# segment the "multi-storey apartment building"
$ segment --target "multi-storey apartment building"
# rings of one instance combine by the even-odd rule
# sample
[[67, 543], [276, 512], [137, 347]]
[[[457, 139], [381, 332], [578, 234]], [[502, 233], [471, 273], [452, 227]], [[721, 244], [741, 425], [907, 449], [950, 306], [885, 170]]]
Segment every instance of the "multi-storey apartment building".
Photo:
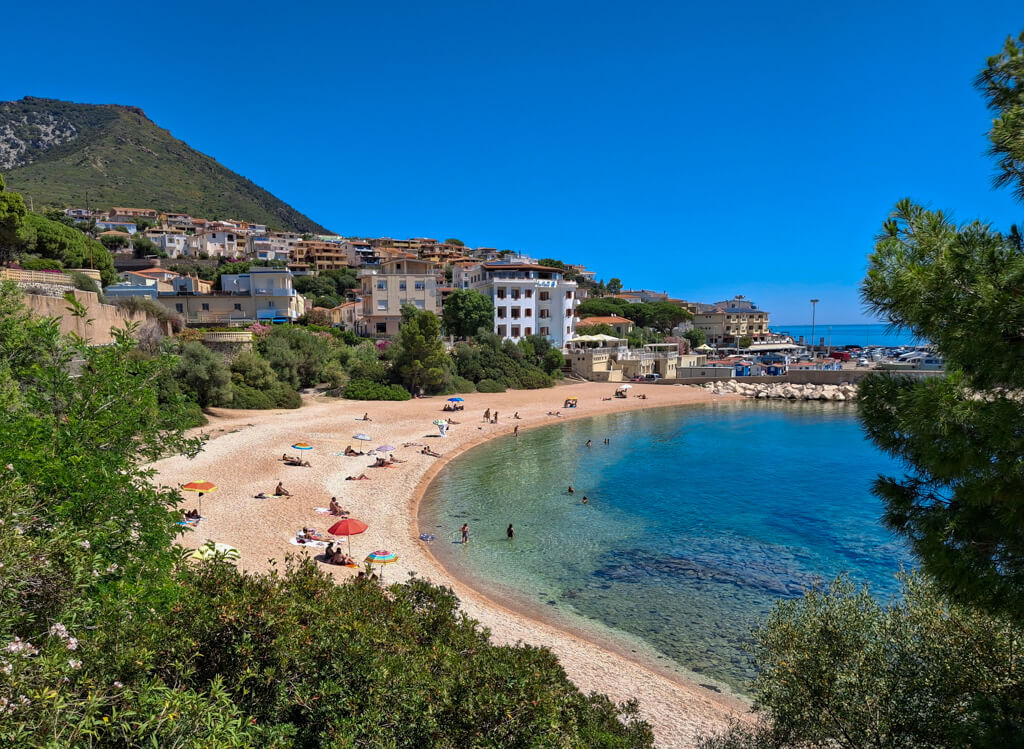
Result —
[[116, 222], [133, 222], [144, 221], [155, 222], [158, 217], [158, 212], [154, 209], [131, 208], [119, 207], [114, 207], [110, 209], [109, 220]]
[[164, 252], [171, 258], [176, 258], [180, 256], [188, 254], [189, 238], [182, 229], [164, 228], [166, 229], [152, 229], [145, 232], [145, 236], [156, 244], [159, 249]]
[[349, 258], [349, 253], [343, 242], [314, 240], [303, 240], [295, 243], [292, 253], [292, 259], [297, 262], [306, 264], [318, 271], [333, 270], [350, 267]]
[[198, 233], [190, 239], [190, 254], [198, 256], [204, 254], [210, 257], [223, 257], [233, 259], [240, 257], [239, 244], [239, 235], [234, 231], [219, 229], [207, 229]]
[[768, 340], [770, 335], [768, 311], [759, 309], [751, 302], [740, 297], [718, 302], [713, 305], [700, 305], [694, 317], [693, 326], [705, 332], [708, 343], [712, 345], [737, 346], [740, 339], [749, 336], [755, 344]]
[[290, 271], [278, 268], [252, 268], [248, 273], [221, 275], [221, 291], [208, 293], [184, 292], [169, 294], [160, 294], [157, 301], [170, 311], [183, 315], [187, 324], [224, 323], [258, 321], [295, 321], [306, 311], [303, 297], [295, 292]]
[[555, 346], [562, 348], [575, 336], [577, 283], [565, 280], [560, 269], [533, 264], [492, 262], [480, 264], [480, 279], [469, 286], [490, 297], [495, 305], [494, 332], [502, 337], [517, 341], [523, 337], [536, 334], [547, 336]]
[[381, 262], [379, 267], [374, 269], [364, 269], [360, 274], [362, 297], [362, 319], [358, 325], [363, 335], [390, 336], [397, 334], [401, 318], [401, 307], [407, 304], [436, 314], [440, 312], [436, 268], [434, 263], [417, 259], [396, 258]]

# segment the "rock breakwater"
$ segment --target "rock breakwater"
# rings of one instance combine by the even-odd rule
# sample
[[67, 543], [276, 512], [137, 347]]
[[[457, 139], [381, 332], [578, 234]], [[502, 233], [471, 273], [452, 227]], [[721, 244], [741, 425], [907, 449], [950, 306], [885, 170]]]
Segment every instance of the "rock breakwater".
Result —
[[761, 383], [746, 383], [733, 379], [726, 381], [719, 381], [704, 383], [698, 387], [725, 394], [738, 394], [745, 397], [760, 399], [817, 400], [839, 402], [857, 400], [857, 386], [847, 383], [833, 384], [803, 384], [783, 382]]

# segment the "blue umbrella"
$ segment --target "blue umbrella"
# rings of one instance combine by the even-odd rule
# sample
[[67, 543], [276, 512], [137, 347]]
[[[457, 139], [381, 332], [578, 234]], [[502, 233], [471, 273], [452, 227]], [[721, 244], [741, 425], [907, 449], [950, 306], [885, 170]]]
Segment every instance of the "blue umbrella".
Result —
[[352, 438], [364, 441], [368, 441], [372, 439], [370, 436], [364, 433], [360, 433], [352, 436], [354, 437]]
[[464, 400], [463, 398], [459, 397], [453, 397], [448, 399], [449, 402], [463, 402]]

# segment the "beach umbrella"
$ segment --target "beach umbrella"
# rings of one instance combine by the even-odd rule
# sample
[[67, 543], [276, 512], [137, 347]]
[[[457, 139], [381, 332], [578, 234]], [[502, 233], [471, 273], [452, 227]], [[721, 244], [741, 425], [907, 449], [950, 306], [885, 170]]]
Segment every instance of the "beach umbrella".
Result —
[[377, 447], [376, 450], [379, 452], [393, 452], [397, 448], [394, 446], [385, 444]]
[[619, 386], [619, 390], [631, 389], [633, 385], [628, 384], [624, 384]]
[[328, 529], [329, 534], [348, 537], [348, 547], [349, 555], [351, 555], [351, 536], [363, 533], [368, 527], [365, 523], [353, 518], [346, 518], [337, 522]]
[[298, 450], [309, 450], [313, 449], [313, 446], [307, 443], [303, 442], [299, 442], [291, 445], [292, 448]]
[[210, 481], [194, 481], [181, 486], [182, 491], [194, 492], [198, 494], [198, 502], [199, 504], [198, 511], [201, 517], [202, 509], [201, 501], [204, 493], [215, 491], [218, 487]]
[[[371, 564], [387, 565], [398, 561], [398, 555], [393, 552], [385, 550], [377, 550], [368, 555], [364, 561]], [[383, 567], [381, 570], [381, 581], [383, 578]]]
[[186, 559], [204, 560], [212, 558], [218, 555], [222, 555], [225, 560], [237, 561], [240, 557], [240, 552], [235, 548], [225, 543], [213, 542], [212, 540], [207, 542], [198, 548], [187, 554]]
[[431, 423], [438, 426], [446, 425], [449, 423], [445, 420], [441, 419], [436, 419]]
[[354, 434], [353, 437], [355, 439], [364, 441], [368, 441], [372, 439], [370, 436], [364, 433]]
[[449, 402], [464, 402], [464, 399], [460, 397], [453, 397], [448, 399]]

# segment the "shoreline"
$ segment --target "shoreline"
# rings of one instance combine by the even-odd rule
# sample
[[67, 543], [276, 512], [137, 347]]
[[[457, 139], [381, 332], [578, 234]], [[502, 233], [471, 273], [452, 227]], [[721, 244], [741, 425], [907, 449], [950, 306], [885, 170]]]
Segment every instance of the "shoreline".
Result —
[[[690, 671], [656, 650], [640, 637], [621, 632], [600, 622], [592, 623], [590, 627], [574, 621], [575, 615], [548, 611], [523, 599], [500, 603], [485, 580], [477, 580], [446, 565], [431, 549], [430, 544], [420, 541], [424, 553], [431, 563], [447, 578], [461, 601], [472, 597], [483, 605], [555, 630], [563, 635], [587, 641], [661, 677], [677, 683], [680, 688], [706, 690], [710, 696], [733, 703], [745, 711], [749, 708], [749, 699], [738, 693], [726, 684]], [[482, 445], [497, 439], [512, 437], [512, 428], [462, 445], [448, 453], [424, 474], [410, 502], [410, 534], [417, 539], [423, 530], [420, 524], [420, 512], [425, 496], [436, 479], [447, 466]], [[622, 413], [640, 410], [657, 410], [690, 407], [706, 407], [717, 401], [709, 400], [622, 409], [610, 413]], [[556, 426], [557, 422], [532, 423], [519, 430], [523, 432]], [[594, 418], [600, 414], [573, 414], [558, 421], [567, 421]], [[723, 398], [724, 402], [741, 403], [745, 398]], [[659, 657], [667, 660], [666, 664], [657, 663]]]
[[[653, 726], [658, 747], [692, 747], [698, 735], [725, 727], [731, 719], [744, 719], [750, 707], [732, 694], [716, 692], [625, 649], [590, 632], [573, 632], [572, 628], [495, 601], [445, 568], [419, 537], [419, 505], [428, 487], [446, 465], [469, 450], [496, 437], [510, 435], [517, 424], [522, 431], [570, 420], [628, 411], [742, 400], [739, 396], [720, 396], [695, 387], [641, 386], [635, 389], [648, 397], [603, 401], [615, 387], [606, 383], [573, 383], [543, 390], [468, 395], [467, 410], [442, 415], [457, 419], [446, 438], [424, 433], [424, 425], [441, 415], [443, 396], [400, 402], [346, 401], [323, 397], [305, 397], [303, 408], [292, 411], [215, 411], [210, 424], [196, 431], [216, 435], [193, 462], [179, 456], [157, 462], [157, 482], [172, 485], [198, 479], [212, 480], [221, 488], [203, 501], [204, 519], [197, 530], [178, 539], [183, 546], [194, 547], [209, 539], [232, 544], [242, 553], [240, 569], [262, 572], [291, 553], [309, 554], [308, 548], [290, 544], [296, 530], [305, 526], [327, 527], [331, 517], [313, 514], [313, 507], [326, 507], [332, 494], [371, 528], [364, 535], [353, 537], [353, 555], [359, 558], [377, 547], [397, 551], [401, 560], [386, 569], [386, 582], [398, 582], [411, 573], [455, 590], [463, 611], [489, 630], [495, 644], [525, 643], [550, 647], [573, 682], [585, 692], [599, 691], [618, 703], [638, 697], [643, 718]], [[417, 441], [444, 453], [439, 459], [420, 455], [418, 449], [400, 448], [394, 453], [406, 462], [389, 469], [370, 469], [363, 460], [332, 456], [349, 444], [362, 447], [349, 436], [361, 430], [375, 435], [367, 447]], [[284, 467], [277, 457], [299, 439], [313, 443], [312, 468]], [[270, 493], [279, 479], [293, 492], [292, 498], [252, 499], [259, 490]], [[548, 416], [568, 396], [579, 397], [579, 408], [563, 412], [561, 420]], [[477, 421], [486, 407], [506, 415], [496, 426]], [[321, 569], [341, 580], [353, 576], [354, 570], [323, 565]], [[348, 473], [370, 475], [371, 481], [345, 482]], [[369, 411], [373, 422], [356, 422], [353, 418]], [[187, 495], [182, 506], [195, 506], [195, 500]], [[506, 418], [515, 410], [521, 420]]]

